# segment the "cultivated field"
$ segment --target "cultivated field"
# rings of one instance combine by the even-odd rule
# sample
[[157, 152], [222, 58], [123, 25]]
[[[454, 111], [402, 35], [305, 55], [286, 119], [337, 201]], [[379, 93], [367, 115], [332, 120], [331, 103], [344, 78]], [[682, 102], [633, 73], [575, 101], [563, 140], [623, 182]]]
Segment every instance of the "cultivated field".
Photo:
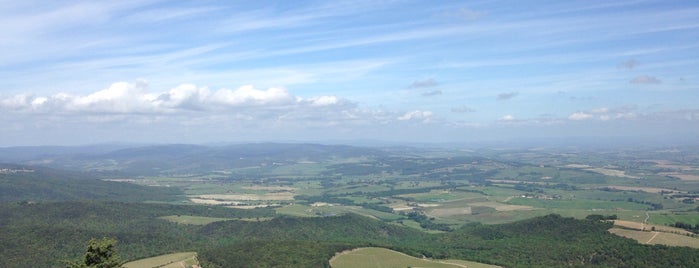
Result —
[[613, 225], [623, 227], [628, 229], [632, 229], [640, 231], [652, 231], [650, 230], [661, 232], [678, 234], [683, 235], [692, 235], [693, 233], [680, 228], [671, 227], [667, 226], [660, 225], [646, 224], [638, 222], [619, 220], [615, 220]]
[[220, 221], [233, 220], [233, 219], [222, 218], [208, 217], [197, 216], [179, 215], [173, 215], [169, 216], [159, 217], [165, 220], [181, 224], [198, 225], [205, 225], [211, 223]]
[[199, 265], [196, 252], [182, 252], [180, 253], [176, 253], [158, 256], [129, 262], [123, 265], [123, 267], [128, 268], [151, 268], [155, 267], [164, 268], [188, 268], [193, 266], [191, 265]]
[[633, 239], [643, 244], [660, 244], [670, 246], [683, 246], [695, 248], [699, 248], [699, 239], [697, 238], [679, 234], [660, 232], [655, 232], [641, 231], [618, 228], [613, 228], [608, 231], [617, 235]]
[[360, 267], [367, 268], [412, 267], [454, 268], [496, 268], [500, 266], [491, 265], [474, 262], [458, 260], [437, 260], [416, 258], [399, 252], [381, 248], [361, 248], [339, 253], [329, 261], [332, 268], [353, 268]]

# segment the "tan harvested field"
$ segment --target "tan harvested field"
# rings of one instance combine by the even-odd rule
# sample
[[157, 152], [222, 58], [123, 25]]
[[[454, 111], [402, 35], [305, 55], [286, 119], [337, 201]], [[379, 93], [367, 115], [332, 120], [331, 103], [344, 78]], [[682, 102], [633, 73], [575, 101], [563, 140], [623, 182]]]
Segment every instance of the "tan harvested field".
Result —
[[667, 176], [677, 178], [681, 180], [688, 181], [699, 181], [699, 175], [690, 174], [674, 173], [668, 172], [664, 172], [666, 173], [659, 173], [659, 175]]
[[245, 186], [240, 188], [250, 190], [274, 191], [294, 191], [297, 189], [293, 187], [283, 186]]
[[536, 208], [529, 206], [517, 205], [513, 205], [496, 202], [477, 202], [475, 203], [471, 203], [468, 205], [474, 206], [489, 207], [493, 208], [497, 211], [503, 211], [501, 212], [512, 211], [532, 210], [536, 209]]
[[527, 181], [509, 180], [505, 180], [489, 179], [488, 181], [492, 182], [493, 183], [513, 184], [527, 184], [542, 185], [546, 185], [546, 182], [537, 182]]
[[699, 167], [684, 165], [674, 164], [669, 161], [665, 160], [650, 160], [648, 161], [656, 163], [656, 166], [662, 168], [673, 169], [685, 171], [695, 171], [699, 170]]
[[222, 218], [208, 217], [198, 216], [174, 215], [169, 216], [163, 216], [158, 218], [173, 222], [182, 224], [197, 225], [205, 225], [214, 222], [230, 220], [233, 219]]
[[250, 209], [261, 208], [274, 207], [281, 206], [281, 204], [275, 203], [269, 203], [265, 204], [249, 205], [237, 204], [239, 205], [226, 206], [230, 208], [245, 209]]
[[472, 212], [471, 207], [465, 207], [463, 208], [444, 208], [440, 209], [438, 208], [429, 210], [428, 213], [429, 216], [438, 217], [446, 217], [458, 215], [470, 215]]
[[154, 267], [167, 268], [175, 268], [188, 267], [192, 265], [199, 265], [198, 261], [196, 257], [196, 252], [182, 252], [180, 253], [176, 253], [158, 256], [129, 262], [123, 265], [123, 267], [128, 268], [150, 268]]
[[623, 171], [611, 169], [603, 168], [587, 168], [583, 170], [585, 170], [594, 172], [602, 174], [608, 176], [612, 176], [630, 178], [637, 179], [640, 177], [628, 175]]
[[660, 193], [661, 191], [670, 192], [676, 192], [676, 190], [665, 188], [642, 187], [621, 186], [605, 186], [603, 187], [599, 187], [600, 189], [603, 188], [607, 188], [620, 190], [625, 191], [640, 191], [650, 193]]
[[591, 166], [582, 164], [568, 164], [563, 167], [570, 168], [591, 168]]
[[194, 203], [198, 204], [215, 205], [234, 205], [239, 204], [239, 202], [231, 201], [223, 201], [211, 199], [194, 198], [190, 198], [189, 200]]
[[294, 194], [290, 192], [283, 192], [279, 193], [255, 194], [210, 194], [193, 196], [192, 198], [195, 198], [207, 200], [228, 201], [276, 201], [293, 200]]
[[676, 233], [682, 235], [692, 234], [692, 233], [680, 228], [665, 226], [661, 225], [645, 224], [638, 222], [619, 220], [615, 220], [613, 225], [641, 231], [649, 231], [655, 228], [654, 230], [659, 232], [672, 233]]
[[354, 268], [359, 267], [366, 268], [415, 267], [450, 268], [498, 268], [499, 266], [460, 260], [444, 260], [422, 259], [414, 257], [392, 250], [381, 248], [360, 248], [349, 251], [345, 251], [337, 254], [329, 261], [332, 268]]
[[671, 233], [661, 232], [652, 232], [633, 230], [617, 228], [613, 228], [608, 231], [620, 236], [630, 238], [635, 240], [642, 244], [660, 244], [670, 246], [685, 246], [695, 248], [699, 248], [699, 239], [685, 235]]

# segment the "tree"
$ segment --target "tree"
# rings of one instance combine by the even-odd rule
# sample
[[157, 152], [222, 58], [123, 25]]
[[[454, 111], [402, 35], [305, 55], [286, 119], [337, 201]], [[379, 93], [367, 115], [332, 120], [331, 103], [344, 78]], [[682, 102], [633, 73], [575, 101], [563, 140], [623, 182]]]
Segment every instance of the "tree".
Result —
[[67, 268], [115, 268], [120, 267], [121, 260], [115, 248], [116, 243], [116, 239], [111, 238], [93, 239], [88, 242], [86, 253], [82, 261], [76, 261], [67, 263]]

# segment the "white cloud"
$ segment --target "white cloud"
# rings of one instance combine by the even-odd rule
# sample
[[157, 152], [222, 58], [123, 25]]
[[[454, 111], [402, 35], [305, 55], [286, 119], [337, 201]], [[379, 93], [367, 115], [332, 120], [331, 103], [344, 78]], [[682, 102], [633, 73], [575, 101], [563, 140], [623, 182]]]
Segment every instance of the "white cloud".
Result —
[[62, 114], [69, 113], [80, 113], [84, 114], [95, 113], [135, 114], [140, 113], [150, 113], [154, 114], [211, 109], [215, 107], [226, 108], [257, 106], [284, 106], [288, 105], [297, 106], [321, 106], [344, 105], [348, 102], [334, 96], [318, 96], [306, 99], [294, 96], [285, 89], [281, 88], [257, 89], [250, 85], [242, 86], [235, 90], [227, 89], [221, 89], [213, 92], [206, 88], [200, 88], [192, 84], [184, 84], [164, 92], [154, 93], [146, 91], [147, 85], [141, 82], [137, 83], [117, 82], [107, 88], [87, 95], [76, 95], [65, 93], [58, 93], [48, 97], [36, 97], [24, 94], [0, 98], [0, 110], [29, 113], [38, 112]]
[[278, 88], [270, 88], [266, 90], [259, 90], [250, 85], [246, 85], [234, 90], [226, 89], [222, 89], [215, 92], [208, 101], [212, 103], [217, 103], [230, 106], [247, 105], [281, 104], [292, 104], [296, 100], [286, 89]]
[[590, 113], [597, 114], [606, 113], [610, 111], [608, 110], [610, 109], [602, 107], [604, 108], [598, 108], [590, 110]]
[[501, 121], [514, 121], [515, 119], [515, 117], [511, 115], [510, 116], [509, 114], [504, 116], [499, 119]]
[[577, 121], [580, 120], [586, 120], [594, 118], [595, 117], [591, 114], [590, 114], [583, 112], [576, 112], [567, 117], [569, 118], [568, 119]]
[[430, 111], [425, 111], [415, 110], [413, 111], [407, 112], [401, 116], [397, 117], [397, 119], [402, 121], [413, 120], [420, 120], [423, 122], [429, 122], [432, 117], [433, 117], [433, 113]]

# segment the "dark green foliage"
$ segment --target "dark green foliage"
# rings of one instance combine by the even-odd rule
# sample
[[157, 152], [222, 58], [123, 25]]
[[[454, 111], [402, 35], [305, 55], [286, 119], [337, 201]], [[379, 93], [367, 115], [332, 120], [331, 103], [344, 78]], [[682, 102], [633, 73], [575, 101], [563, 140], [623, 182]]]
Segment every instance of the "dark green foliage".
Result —
[[350, 248], [372, 246], [389, 248], [418, 257], [465, 259], [514, 267], [587, 267], [699, 267], [699, 250], [687, 248], [640, 245], [636, 241], [609, 234], [610, 223], [598, 221], [580, 220], [553, 215], [502, 225], [469, 224], [457, 230], [441, 234], [428, 234], [412, 229], [352, 214], [334, 217], [312, 218], [279, 217], [264, 222], [224, 221], [202, 226], [180, 225], [156, 218], [162, 216], [180, 214], [185, 215], [247, 218], [272, 215], [272, 210], [236, 210], [217, 207], [91, 202], [72, 202], [68, 203], [7, 203], [0, 205], [0, 257], [7, 267], [57, 267], [61, 260], [70, 259], [81, 254], [83, 243], [92, 237], [113, 237], [119, 240], [117, 247], [124, 260], [128, 260], [181, 251], [198, 251], [200, 260], [208, 267], [324, 267], [332, 254]]
[[357, 247], [359, 245], [308, 241], [286, 241], [282, 243], [274, 241], [251, 241], [217, 247], [211, 250], [202, 252], [199, 256], [203, 261], [203, 266], [208, 268], [225, 267], [237, 267], [241, 268], [250, 267], [275, 267], [279, 268], [284, 267], [294, 268], [303, 267], [329, 267], [329, 259], [333, 257], [336, 253]]
[[198, 234], [199, 226], [182, 225], [159, 219], [157, 217], [172, 215], [184, 215], [239, 218], [269, 217], [275, 213], [271, 210], [262, 209], [252, 210], [239, 210], [220, 207], [133, 203], [102, 202], [86, 202], [38, 203], [0, 203], [0, 258], [7, 267], [55, 267], [60, 264], [60, 260], [71, 259], [81, 254], [85, 242], [94, 237], [113, 237], [119, 240], [117, 247], [122, 257], [127, 260], [180, 251], [197, 251], [200, 244], [210, 244], [207, 237], [203, 237]]
[[566, 218], [556, 215], [541, 217], [503, 225], [468, 225], [457, 231], [442, 236], [442, 251], [438, 255], [486, 262], [492, 262], [509, 267], [561, 267], [565, 266], [582, 267], [699, 267], [699, 250], [687, 248], [641, 245], [634, 241], [611, 234], [607, 231], [612, 223]]
[[86, 252], [82, 260], [73, 262], [67, 265], [68, 268], [115, 268], [120, 267], [121, 260], [115, 248], [116, 243], [116, 239], [110, 238], [103, 238], [101, 239], [91, 239], [88, 243]]
[[174, 188], [141, 186], [129, 183], [104, 181], [96, 179], [91, 175], [84, 173], [50, 169], [46, 168], [1, 164], [0, 168], [28, 170], [32, 172], [20, 172], [5, 174], [0, 174], [0, 202], [17, 201], [70, 201], [91, 199], [134, 202], [151, 201], [174, 201], [182, 199], [183, 193], [179, 190]]

